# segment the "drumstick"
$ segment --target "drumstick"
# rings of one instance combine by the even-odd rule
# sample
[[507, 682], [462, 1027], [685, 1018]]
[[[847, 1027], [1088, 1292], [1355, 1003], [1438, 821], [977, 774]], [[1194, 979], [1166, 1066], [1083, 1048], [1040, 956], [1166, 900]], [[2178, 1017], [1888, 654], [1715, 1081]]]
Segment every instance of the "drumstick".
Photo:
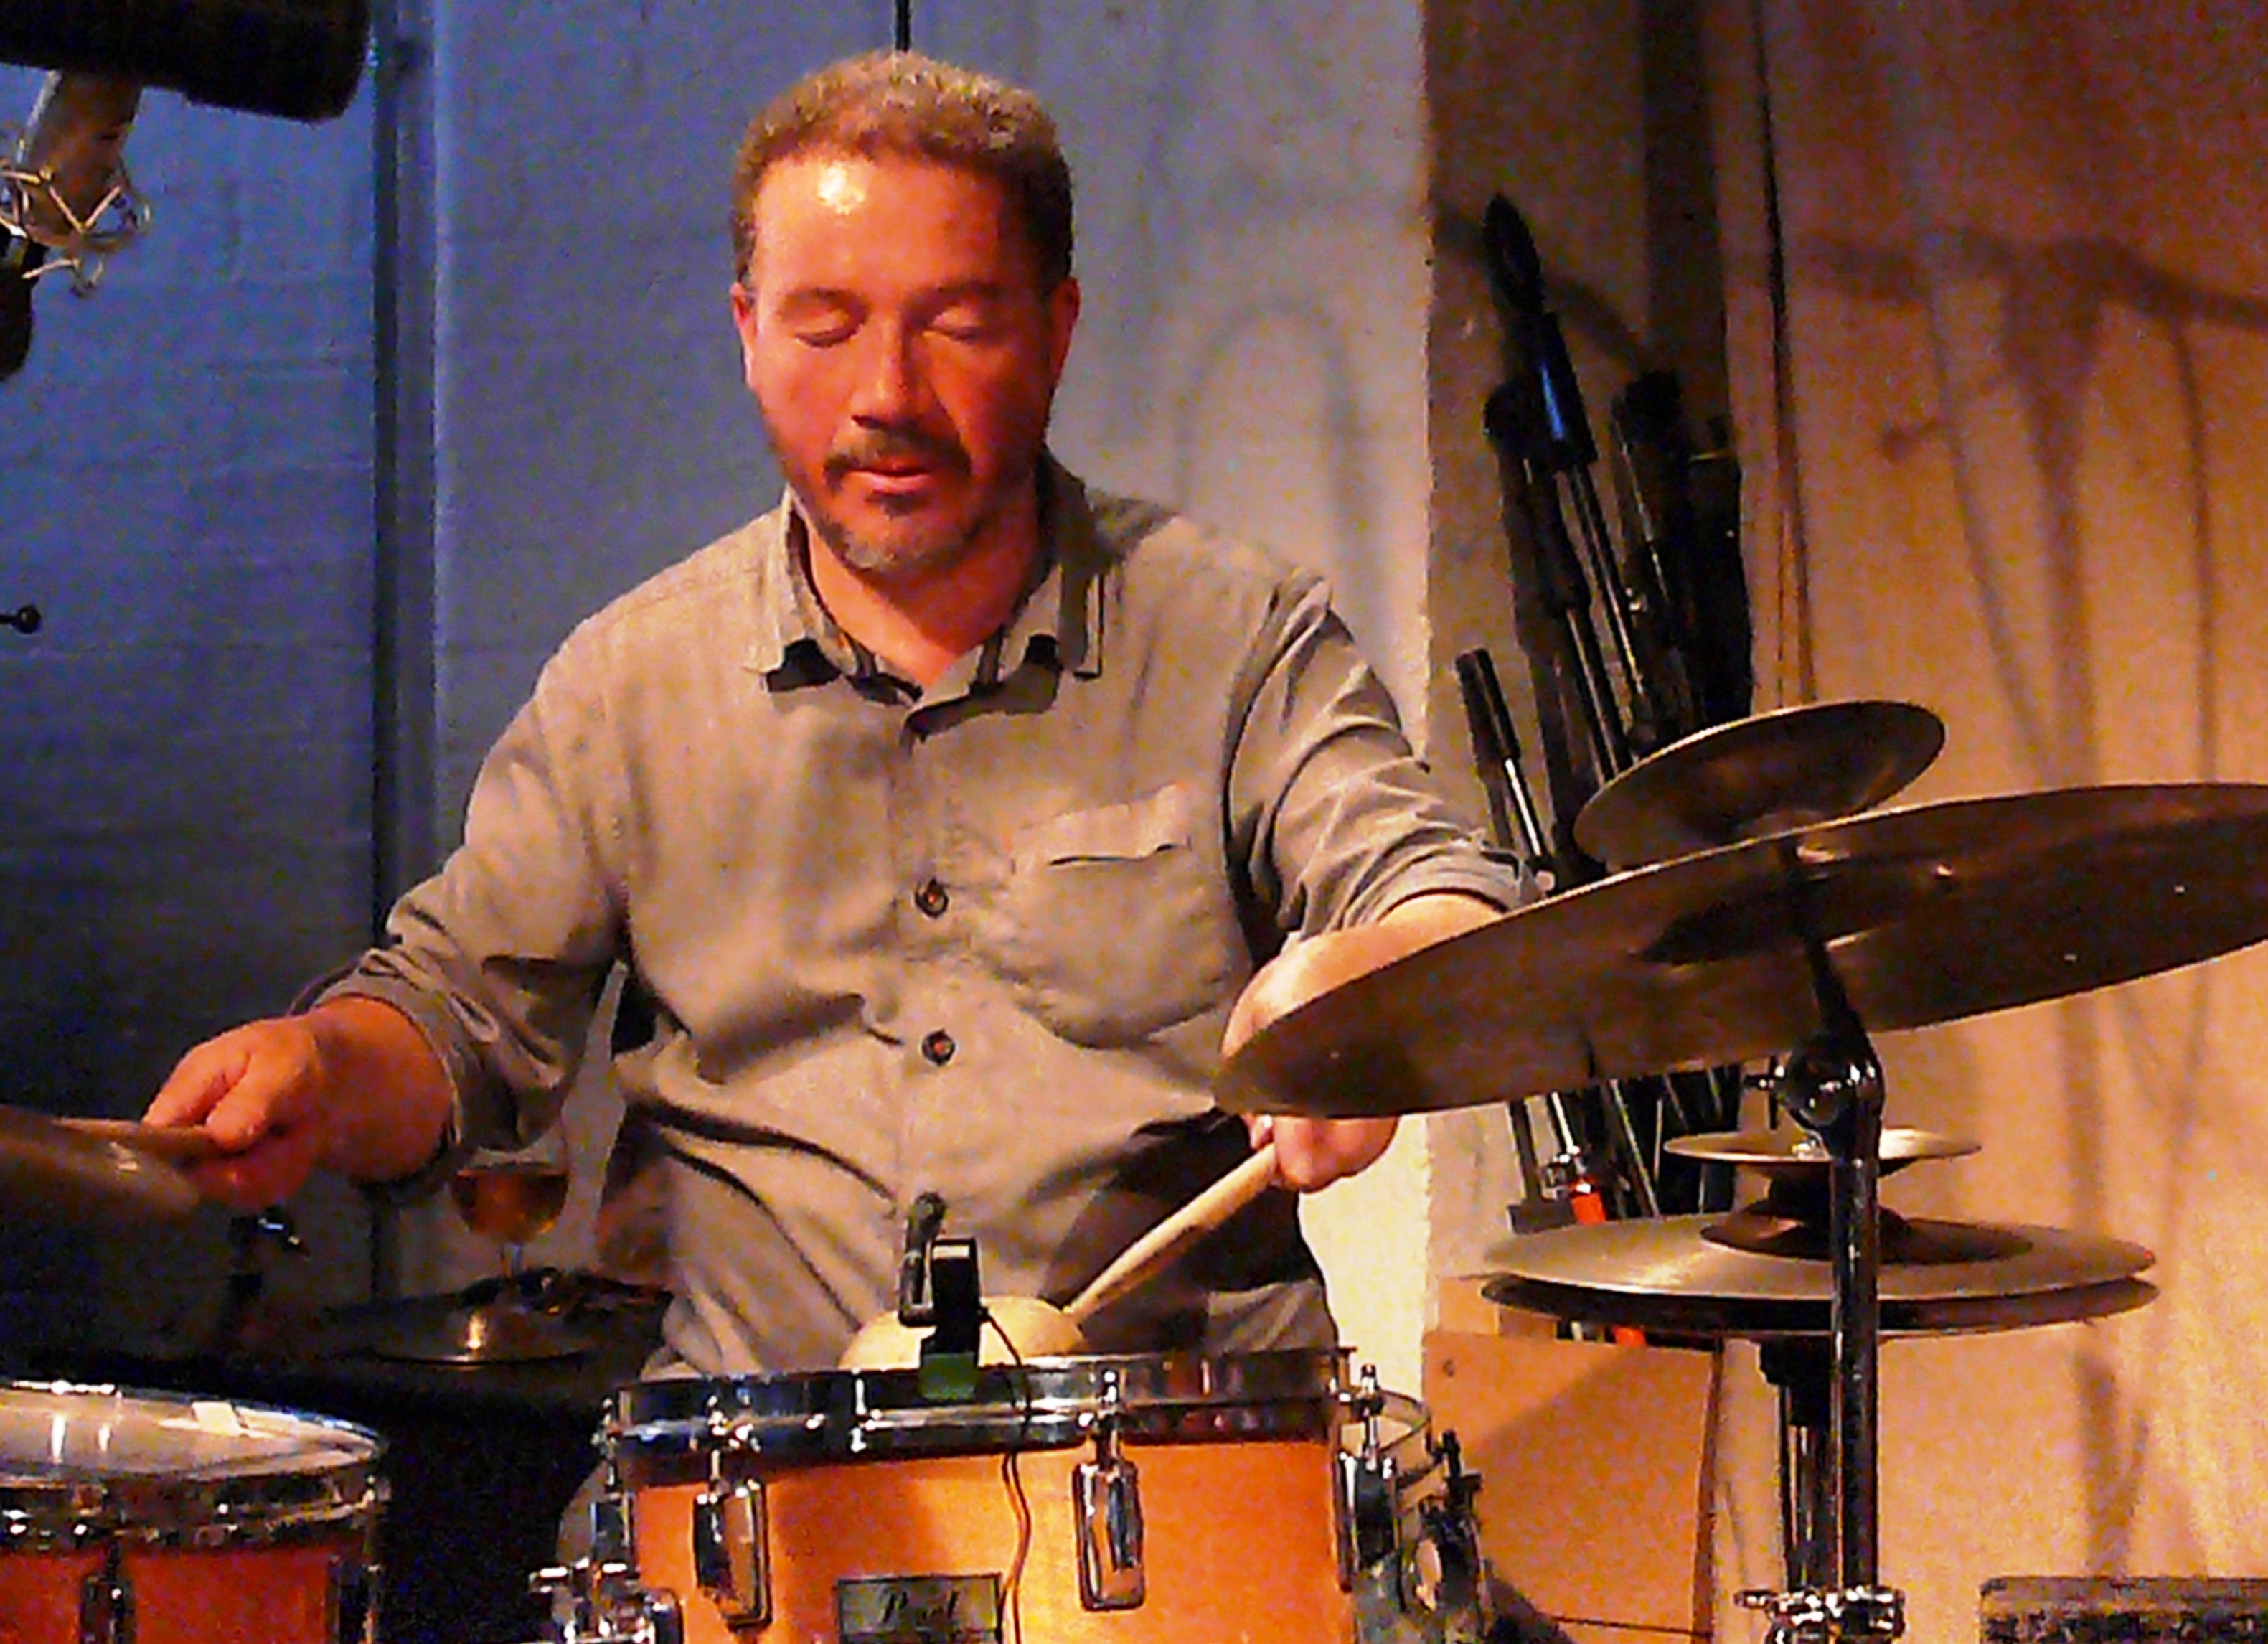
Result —
[[114, 1142], [173, 1162], [195, 1162], [218, 1156], [223, 1150], [211, 1133], [195, 1127], [151, 1125], [139, 1121], [63, 1117], [55, 1122], [64, 1129], [99, 1141]]
[[1274, 1178], [1276, 1147], [1271, 1139], [1209, 1188], [1152, 1227], [1092, 1280], [1064, 1309], [1065, 1318], [1078, 1327], [1101, 1309], [1136, 1286], [1199, 1236], [1212, 1230], [1256, 1199]]

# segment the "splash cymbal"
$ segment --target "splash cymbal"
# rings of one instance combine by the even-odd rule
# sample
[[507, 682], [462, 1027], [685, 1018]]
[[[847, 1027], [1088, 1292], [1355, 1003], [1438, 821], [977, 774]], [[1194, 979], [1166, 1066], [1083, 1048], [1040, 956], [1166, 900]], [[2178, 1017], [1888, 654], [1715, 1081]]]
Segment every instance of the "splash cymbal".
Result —
[[9, 1214], [67, 1221], [142, 1222], [176, 1220], [188, 1217], [202, 1200], [195, 1184], [158, 1153], [106, 1134], [87, 1133], [67, 1122], [22, 1109], [0, 1107], [0, 1201]]
[[1593, 859], [1618, 869], [1645, 866], [1868, 810], [1891, 799], [1926, 770], [1942, 747], [1946, 729], [1937, 715], [1913, 704], [1858, 700], [1798, 705], [1707, 728], [1660, 749], [1609, 781], [1579, 812], [1572, 828], [1576, 844]]
[[1867, 1030], [1908, 1028], [2079, 993], [2218, 956], [2268, 937], [2268, 785], [2203, 784], [2080, 788], [1903, 807], [1795, 829], [1619, 875], [1527, 907], [1332, 989], [1270, 1023], [1227, 1059], [1215, 1082], [1217, 1100], [1229, 1111], [1355, 1117], [1443, 1110], [1783, 1053], [1802, 1047], [1822, 1030], [1808, 947], [1815, 944]]
[[[1698, 1215], [1569, 1227], [1521, 1237], [1483, 1294], [1500, 1304], [1572, 1321], [1632, 1326], [1662, 1333], [1758, 1338], [1830, 1334], [1835, 1279], [1831, 1260], [1757, 1252], [1719, 1238], [1719, 1218]], [[2139, 1245], [2047, 1227], [1912, 1220], [1886, 1248], [1878, 1275], [1881, 1328], [1885, 1334], [1945, 1334], [2007, 1330], [2100, 1316], [2144, 1305], [2156, 1292], [2139, 1277], [2155, 1259]]]

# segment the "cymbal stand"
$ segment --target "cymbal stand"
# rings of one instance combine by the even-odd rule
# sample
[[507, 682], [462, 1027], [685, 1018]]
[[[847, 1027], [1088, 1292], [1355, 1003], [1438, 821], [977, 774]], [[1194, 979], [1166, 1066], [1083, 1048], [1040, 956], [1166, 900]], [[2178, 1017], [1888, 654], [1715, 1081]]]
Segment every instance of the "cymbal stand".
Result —
[[[1830, 1492], [1820, 1477], [1784, 1480], [1785, 1497], [1801, 1522], [1786, 1525], [1789, 1589], [1780, 1593], [1742, 1592], [1737, 1602], [1771, 1616], [1766, 1644], [1829, 1644], [1847, 1640], [1896, 1640], [1904, 1631], [1904, 1595], [1879, 1583], [1878, 1441], [1881, 1239], [1879, 1187], [1884, 1090], [1881, 1064], [1828, 956], [1807, 904], [1800, 870], [1791, 858], [1789, 887], [1795, 928], [1802, 933], [1822, 1029], [1780, 1066], [1777, 1088], [1786, 1110], [1822, 1144], [1830, 1157], [1830, 1234], [1833, 1268], [1829, 1389]], [[1797, 1460], [1819, 1451], [1815, 1428], [1808, 1447], [1800, 1430], [1786, 1436]], [[1803, 1413], [1793, 1382], [1783, 1384], [1783, 1414]], [[1775, 1367], [1795, 1377], [1807, 1367], [1793, 1353]]]

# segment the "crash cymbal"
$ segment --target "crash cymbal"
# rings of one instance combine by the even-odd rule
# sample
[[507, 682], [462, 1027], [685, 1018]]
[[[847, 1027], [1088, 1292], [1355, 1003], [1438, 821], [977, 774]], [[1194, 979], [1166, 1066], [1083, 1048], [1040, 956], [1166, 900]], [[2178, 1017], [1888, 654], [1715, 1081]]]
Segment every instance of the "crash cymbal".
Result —
[[200, 1202], [198, 1191], [176, 1168], [154, 1153], [110, 1137], [84, 1133], [53, 1117], [20, 1109], [0, 1107], [0, 1205], [8, 1215], [72, 1221], [149, 1222], [186, 1219]]
[[2268, 936], [2268, 785], [2202, 785], [2081, 788], [1911, 807], [1796, 829], [1627, 874], [1538, 903], [1332, 989], [1270, 1024], [1226, 1061], [1214, 1089], [1227, 1110], [1351, 1117], [1435, 1110], [1788, 1052], [1809, 1043], [1823, 1026], [1805, 941], [1808, 930], [1867, 1030], [1920, 1027], [2082, 992], [2214, 957]]
[[[1661, 1333], [1759, 1338], [1830, 1334], [1835, 1271], [1828, 1260], [1757, 1253], [1714, 1237], [1718, 1219], [1703, 1214], [1563, 1227], [1517, 1239], [1503, 1271], [1483, 1286], [1484, 1294], [1498, 1303], [1571, 1321], [1633, 1326]], [[1901, 1239], [1888, 1241], [1878, 1274], [1881, 1330], [1887, 1334], [1938, 1334], [2006, 1330], [2100, 1316], [2143, 1305], [2156, 1293], [2138, 1277], [2154, 1259], [2143, 1246], [2046, 1227], [1911, 1220]]]
[[[1806, 1131], [1786, 1130], [1694, 1133], [1670, 1139], [1662, 1144], [1666, 1151], [1700, 1161], [1727, 1163], [1773, 1175], [1823, 1173], [1832, 1162], [1824, 1145]], [[1967, 1156], [1981, 1150], [1977, 1141], [1908, 1127], [1889, 1126], [1881, 1131], [1879, 1155], [1881, 1174], [1885, 1176], [1912, 1162]]]
[[1934, 712], [1900, 702], [1859, 700], [1798, 705], [1710, 727], [1663, 748], [1609, 781], [1579, 812], [1572, 829], [1576, 844], [1591, 857], [1616, 869], [1632, 868], [1854, 815], [1886, 802], [1926, 770], [1942, 748], [1946, 728]]

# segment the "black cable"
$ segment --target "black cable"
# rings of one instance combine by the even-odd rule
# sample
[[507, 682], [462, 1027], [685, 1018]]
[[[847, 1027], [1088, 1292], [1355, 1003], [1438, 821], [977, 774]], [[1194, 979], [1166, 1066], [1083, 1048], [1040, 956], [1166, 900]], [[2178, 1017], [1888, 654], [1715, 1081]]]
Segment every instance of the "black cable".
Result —
[[1026, 1362], [1010, 1335], [988, 1309], [983, 1316], [983, 1323], [999, 1338], [1016, 1373], [1011, 1380], [1016, 1394], [1019, 1421], [1017, 1436], [1002, 1456], [1002, 1476], [1018, 1525], [1017, 1548], [1003, 1585], [1004, 1609], [1012, 1644], [1023, 1644], [1020, 1604], [1020, 1584], [1031, 1546], [1034, 1520], [1019, 1465], [1022, 1447], [1027, 1442], [1034, 1413]]

